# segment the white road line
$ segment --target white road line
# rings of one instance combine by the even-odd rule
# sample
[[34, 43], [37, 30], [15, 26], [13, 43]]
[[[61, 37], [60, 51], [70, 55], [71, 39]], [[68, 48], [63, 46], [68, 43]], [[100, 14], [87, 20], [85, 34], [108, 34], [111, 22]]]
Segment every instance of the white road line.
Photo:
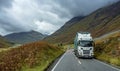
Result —
[[56, 64], [51, 71], [54, 71], [55, 69], [58, 65], [65, 55], [67, 53], [64, 53], [64, 54], [59, 60]]
[[78, 63], [81, 64], [80, 60], [78, 60]]
[[110, 65], [105, 63], [98, 60], [94, 59], [96, 61], [109, 67], [114, 69], [118, 71], [120, 71], [120, 69], [114, 67]]
[[75, 53], [71, 53], [75, 56], [75, 59], [79, 62], [77, 63], [81, 64], [80, 60], [73, 54]]

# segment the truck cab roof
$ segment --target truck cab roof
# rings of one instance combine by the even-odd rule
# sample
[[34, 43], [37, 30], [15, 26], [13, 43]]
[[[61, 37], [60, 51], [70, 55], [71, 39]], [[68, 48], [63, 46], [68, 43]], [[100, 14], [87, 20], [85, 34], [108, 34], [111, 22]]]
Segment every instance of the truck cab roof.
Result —
[[92, 40], [91, 34], [88, 32], [79, 32], [77, 33], [78, 39], [79, 40]]

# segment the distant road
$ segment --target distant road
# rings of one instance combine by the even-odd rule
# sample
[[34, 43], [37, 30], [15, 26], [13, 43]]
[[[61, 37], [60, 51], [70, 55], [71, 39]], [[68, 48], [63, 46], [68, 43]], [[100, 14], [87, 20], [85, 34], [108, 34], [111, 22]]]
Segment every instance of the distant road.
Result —
[[16, 48], [22, 45], [23, 44], [16, 44], [12, 46], [7, 48], [0, 48], [0, 52], [9, 50], [13, 48]]
[[48, 71], [120, 71], [120, 69], [118, 69], [107, 64], [102, 62], [95, 59], [79, 59], [74, 55], [72, 51], [74, 50], [67, 50], [65, 54], [55, 63], [54, 64], [51, 69], [51, 70]]
[[15, 48], [21, 46], [23, 44], [16, 44], [10, 47], [11, 48]]
[[99, 40], [107, 37], [111, 35], [116, 33], [120, 33], [120, 30], [112, 32], [111, 32], [104, 35], [97, 38], [94, 38], [94, 40]]

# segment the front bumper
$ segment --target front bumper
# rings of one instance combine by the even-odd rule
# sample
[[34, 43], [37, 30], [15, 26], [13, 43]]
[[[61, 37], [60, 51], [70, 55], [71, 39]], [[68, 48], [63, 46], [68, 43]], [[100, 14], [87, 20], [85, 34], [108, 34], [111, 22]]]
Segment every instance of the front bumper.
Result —
[[95, 56], [88, 54], [82, 54], [84, 55], [79, 55], [80, 58], [93, 58]]

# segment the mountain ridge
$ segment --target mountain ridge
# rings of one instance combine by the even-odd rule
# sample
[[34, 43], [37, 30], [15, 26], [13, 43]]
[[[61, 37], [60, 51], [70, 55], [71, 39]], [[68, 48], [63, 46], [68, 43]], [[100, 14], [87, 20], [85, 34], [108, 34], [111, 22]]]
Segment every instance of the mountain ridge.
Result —
[[[79, 21], [75, 23], [71, 23], [73, 24], [71, 27], [67, 28], [61, 28], [54, 33], [50, 36], [46, 37], [44, 40], [49, 42], [56, 43], [73, 43], [74, 38], [76, 34], [76, 32], [82, 31], [86, 31], [91, 33], [94, 38], [97, 37], [101, 36], [108, 33], [112, 31], [115, 31], [120, 29], [119, 25], [120, 25], [120, 1], [118, 2], [113, 4], [99, 9], [89, 15], [84, 18], [79, 20]], [[58, 31], [62, 30], [62, 32], [60, 32]], [[66, 24], [63, 26], [62, 27], [66, 26]], [[57, 35], [56, 33], [57, 31]]]
[[[67, 24], [62, 26], [62, 27], [52, 34], [53, 36], [58, 34], [59, 33], [64, 32], [65, 29], [70, 27], [74, 25], [73, 23], [76, 23], [80, 21], [78, 20], [81, 20], [85, 17], [83, 16], [79, 16], [75, 17], [70, 19], [72, 20], [70, 20], [64, 24]], [[51, 35], [50, 34], [50, 36], [51, 36]]]
[[12, 42], [21, 44], [28, 43], [41, 40], [48, 35], [44, 35], [40, 33], [33, 30], [30, 31], [26, 32], [21, 32], [9, 34], [5, 36], [4, 37], [10, 41]]
[[9, 47], [13, 45], [14, 44], [8, 41], [2, 36], [0, 34], [0, 48], [5, 48]]

